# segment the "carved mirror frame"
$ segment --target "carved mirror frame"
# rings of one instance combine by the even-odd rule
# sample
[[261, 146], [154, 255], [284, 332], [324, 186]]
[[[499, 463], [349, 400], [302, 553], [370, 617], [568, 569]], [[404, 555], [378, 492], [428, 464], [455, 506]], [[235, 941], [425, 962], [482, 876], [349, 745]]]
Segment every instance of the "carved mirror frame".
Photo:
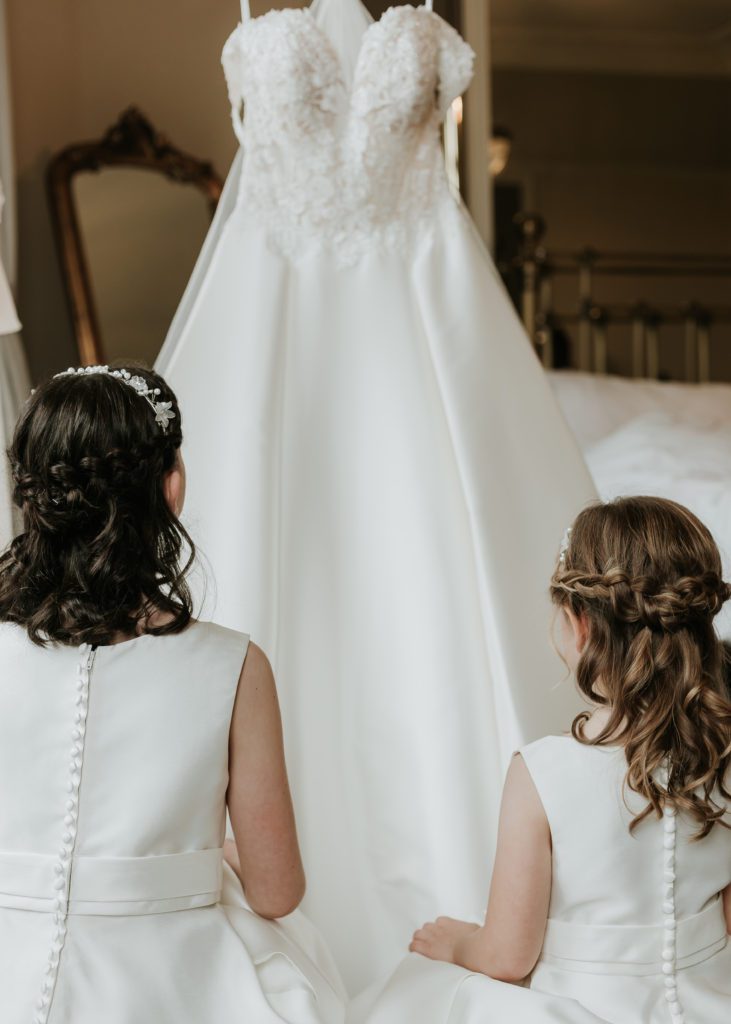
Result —
[[103, 344], [73, 191], [73, 177], [82, 172], [98, 172], [107, 167], [135, 167], [161, 174], [177, 183], [194, 186], [202, 192], [208, 203], [212, 217], [221, 194], [223, 183], [210, 163], [198, 159], [176, 148], [150, 122], [136, 107], [126, 109], [100, 140], [67, 146], [50, 161], [47, 172], [47, 182], [54, 233], [79, 353], [80, 364], [84, 365], [105, 363]]

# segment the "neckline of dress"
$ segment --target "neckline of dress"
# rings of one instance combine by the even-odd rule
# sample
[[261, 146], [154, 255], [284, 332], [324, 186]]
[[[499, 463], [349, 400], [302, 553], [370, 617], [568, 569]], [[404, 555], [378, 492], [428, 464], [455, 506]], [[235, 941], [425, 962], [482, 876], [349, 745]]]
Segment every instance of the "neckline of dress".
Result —
[[[202, 620], [194, 619], [179, 633], [162, 634], [142, 633], [114, 643], [94, 646], [97, 653], [102, 650], [112, 650], [122, 648], [132, 648], [140, 641], [152, 638], [161, 639], [165, 637], [181, 635]], [[64, 644], [57, 641], [48, 641], [48, 646], [44, 649], [78, 653], [82, 649], [83, 644]], [[9, 625], [19, 631], [30, 643], [26, 628], [20, 623], [9, 621], [0, 623], [0, 625]]]
[[363, 31], [353, 65], [352, 79], [348, 83], [342, 73], [342, 65], [336, 49], [329, 37], [312, 13], [311, 4], [302, 10], [309, 18], [339, 71], [339, 78], [348, 101], [352, 100], [355, 85], [359, 77], [366, 45], [370, 32], [383, 24], [385, 20], [395, 12], [401, 10], [409, 10], [415, 13], [426, 12], [434, 17], [440, 17], [433, 10], [424, 3], [417, 4], [402, 4], [389, 6], [377, 19], [373, 19]]
[[620, 744], [608, 744], [604, 743], [600, 744], [592, 743], [581, 743], [570, 733], [561, 733], [558, 738], [569, 740], [576, 744], [577, 746], [588, 749], [592, 749], [607, 752], [612, 752], [623, 751], [624, 747]]
[[[404, 5], [393, 5], [385, 10], [379, 19], [374, 19], [372, 23], [377, 23], [390, 10], [395, 6], [408, 6], [416, 8], [421, 7], [433, 13], [433, 0], [423, 0], [417, 5], [412, 4]], [[242, 22], [245, 23], [257, 20], [257, 18], [252, 18], [250, 8], [250, 0], [241, 0], [241, 4]], [[310, 0], [310, 2], [305, 9], [312, 16], [312, 10], [315, 0]], [[264, 15], [258, 16], [263, 17]]]
[[96, 651], [123, 648], [134, 644], [139, 641], [158, 635], [150, 633], [142, 633], [132, 637], [130, 637], [124, 640], [102, 645], [96, 645]]
[[305, 8], [273, 8], [263, 14], [242, 20], [241, 26], [252, 25], [273, 14], [279, 16], [305, 16], [314, 28], [330, 58], [338, 69], [338, 77], [346, 95], [351, 99], [354, 89], [354, 85], [358, 77], [367, 39], [370, 32], [382, 23], [395, 12], [408, 9], [414, 13], [423, 12], [441, 20], [439, 15], [427, 3], [390, 5], [377, 19], [372, 19], [363, 32], [354, 62], [351, 82], [347, 83], [342, 75], [340, 59], [334, 45], [312, 12], [312, 2]]
[[166, 637], [182, 635], [197, 624], [200, 620], [192, 619], [185, 628], [185, 629], [177, 633], [159, 634], [146, 632], [114, 643], [96, 646], [97, 655], [100, 650], [113, 650], [128, 647], [135, 644], [140, 641], [151, 638], [156, 639], [162, 639]]

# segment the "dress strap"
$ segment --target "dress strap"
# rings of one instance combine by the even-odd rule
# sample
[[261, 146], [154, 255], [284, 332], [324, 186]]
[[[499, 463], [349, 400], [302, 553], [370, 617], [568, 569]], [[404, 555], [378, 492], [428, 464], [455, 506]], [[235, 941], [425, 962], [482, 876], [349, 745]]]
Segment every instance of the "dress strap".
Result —
[[249, 21], [251, 17], [250, 4], [250, 0], [241, 0], [241, 14], [243, 22]]
[[432, 11], [433, 9], [433, 0], [425, 0], [424, 5], [427, 10]]

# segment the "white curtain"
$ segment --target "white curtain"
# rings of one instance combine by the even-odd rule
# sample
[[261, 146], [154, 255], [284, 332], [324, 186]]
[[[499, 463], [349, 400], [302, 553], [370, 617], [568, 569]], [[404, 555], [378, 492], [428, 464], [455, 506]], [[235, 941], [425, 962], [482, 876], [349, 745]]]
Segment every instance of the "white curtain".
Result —
[[[0, 548], [4, 547], [12, 536], [16, 526], [11, 499], [11, 483], [8, 463], [4, 453], [10, 441], [19, 410], [29, 391], [29, 376], [19, 333], [20, 327], [12, 297], [11, 289], [15, 282], [16, 264], [16, 223], [15, 184], [12, 143], [12, 131], [7, 28], [5, 0], [0, 0]], [[4, 189], [5, 203], [1, 202]]]

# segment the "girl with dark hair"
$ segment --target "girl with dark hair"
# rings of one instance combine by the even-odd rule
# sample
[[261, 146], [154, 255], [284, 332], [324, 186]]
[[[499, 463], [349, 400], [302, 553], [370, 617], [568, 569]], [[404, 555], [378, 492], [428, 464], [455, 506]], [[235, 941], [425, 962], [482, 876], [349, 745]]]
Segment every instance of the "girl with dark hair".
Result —
[[[328, 955], [304, 921], [272, 922], [294, 911], [303, 896], [304, 880], [283, 752], [281, 724], [274, 681], [266, 655], [243, 634], [194, 618], [186, 577], [194, 561], [195, 547], [180, 521], [185, 493], [181, 415], [174, 395], [163, 379], [146, 368], [89, 367], [61, 373], [34, 392], [21, 415], [9, 454], [24, 528], [0, 557], [0, 1020], [7, 1024], [208, 1024], [214, 1021], [328, 1023], [342, 1020], [340, 985]], [[231, 858], [244, 886], [222, 858], [228, 808], [235, 838]]]
[[586, 507], [567, 532], [550, 588], [556, 612], [556, 645], [591, 708], [576, 717], [570, 734], [546, 737], [523, 748], [512, 760], [505, 785], [496, 859], [484, 925], [442, 917], [415, 932], [410, 949], [421, 956], [405, 959], [376, 999], [366, 995], [352, 1021], [391, 1024], [418, 1019], [421, 1024], [481, 1024], [491, 1021], [531, 1024], [724, 1024], [731, 1019], [731, 709], [725, 682], [722, 649], [712, 621], [731, 593], [722, 576], [720, 554], [708, 530], [685, 507], [657, 498], [636, 497]]
[[[124, 377], [102, 372], [62, 373], [33, 393], [17, 426], [9, 454], [15, 487], [14, 497], [24, 516], [24, 529], [0, 558], [0, 619], [21, 624], [34, 644], [107, 644], [144, 632], [161, 635], [186, 629], [192, 618], [192, 603], [185, 577], [195, 558], [194, 546], [179, 519], [185, 492], [185, 473], [180, 451], [182, 440], [180, 413], [174, 396], [155, 372], [139, 368]], [[169, 401], [141, 401], [146, 390], [159, 391]]]

